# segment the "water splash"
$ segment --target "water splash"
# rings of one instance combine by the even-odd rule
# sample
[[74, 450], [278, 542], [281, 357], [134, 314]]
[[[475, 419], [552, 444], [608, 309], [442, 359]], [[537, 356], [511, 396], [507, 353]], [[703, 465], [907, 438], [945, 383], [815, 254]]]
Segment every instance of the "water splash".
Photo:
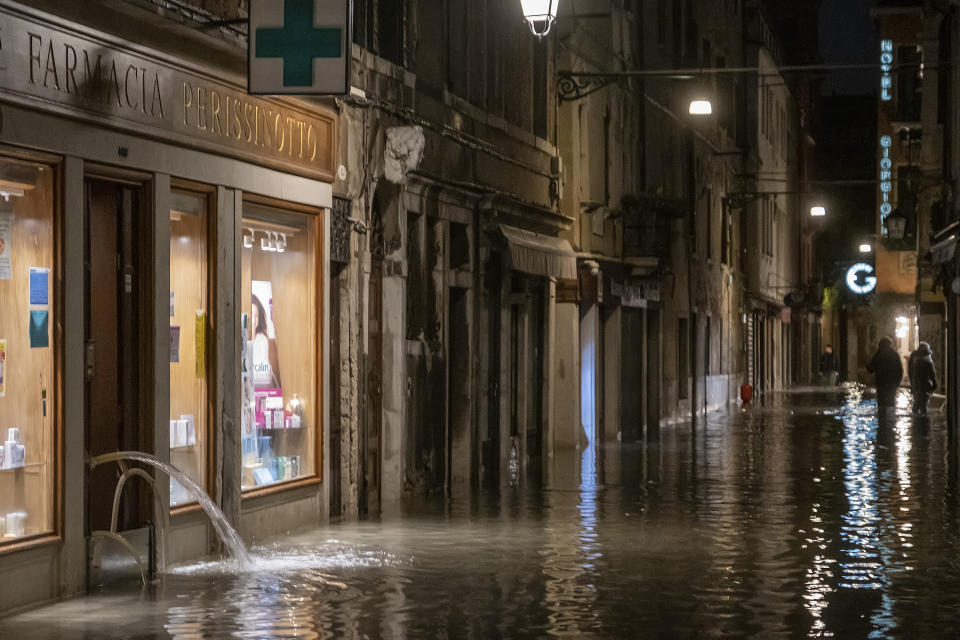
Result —
[[210, 520], [222, 542], [229, 550], [232, 557], [244, 568], [252, 566], [253, 560], [237, 531], [230, 525], [223, 513], [206, 492], [184, 473], [172, 465], [152, 455], [140, 452], [113, 452], [94, 457], [90, 462], [91, 469], [104, 463], [126, 460], [138, 461], [150, 465], [166, 474], [181, 484], [197, 501]]

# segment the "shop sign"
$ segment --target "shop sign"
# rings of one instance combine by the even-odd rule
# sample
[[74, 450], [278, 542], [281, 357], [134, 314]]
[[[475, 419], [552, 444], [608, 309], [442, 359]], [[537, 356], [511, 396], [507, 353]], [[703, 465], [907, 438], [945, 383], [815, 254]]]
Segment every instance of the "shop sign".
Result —
[[610, 286], [610, 292], [612, 296], [620, 298], [621, 306], [639, 308], [646, 308], [649, 302], [658, 302], [660, 299], [660, 283], [630, 282], [611, 281]]
[[248, 82], [250, 94], [285, 94], [342, 95], [349, 92], [350, 68], [350, 0], [251, 0], [249, 8]]
[[0, 58], [0, 91], [5, 98], [36, 108], [40, 105], [72, 117], [105, 123], [137, 135], [170, 141], [332, 182], [335, 134], [333, 117], [275, 101], [249, 96], [243, 88], [138, 52], [120, 43], [110, 43], [103, 37], [76, 34], [58, 26], [32, 21], [6, 8], [0, 10], [0, 34], [4, 35]]

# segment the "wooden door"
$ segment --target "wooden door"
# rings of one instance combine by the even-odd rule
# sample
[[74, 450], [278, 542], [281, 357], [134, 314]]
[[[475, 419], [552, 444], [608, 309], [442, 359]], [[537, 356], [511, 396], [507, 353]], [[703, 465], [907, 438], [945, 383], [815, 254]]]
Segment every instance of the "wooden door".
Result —
[[[85, 263], [87, 298], [85, 323], [86, 335], [86, 449], [91, 456], [122, 450], [144, 450], [139, 418], [140, 396], [140, 315], [138, 273], [140, 238], [137, 227], [137, 192], [131, 187], [101, 180], [90, 180], [85, 183], [87, 235]], [[120, 475], [116, 463], [99, 466], [89, 474], [87, 492], [88, 531], [109, 529], [114, 491]], [[140, 495], [134, 482], [124, 493], [118, 524], [118, 530], [129, 530], [143, 525]]]

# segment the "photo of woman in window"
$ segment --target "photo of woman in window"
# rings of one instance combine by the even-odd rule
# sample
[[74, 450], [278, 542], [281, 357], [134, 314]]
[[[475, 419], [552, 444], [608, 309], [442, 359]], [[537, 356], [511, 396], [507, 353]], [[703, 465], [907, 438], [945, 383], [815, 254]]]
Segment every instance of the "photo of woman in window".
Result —
[[253, 364], [252, 376], [254, 388], [260, 389], [267, 388], [282, 388], [276, 343], [275, 339], [269, 336], [269, 321], [264, 305], [256, 295], [252, 295], [252, 304], [251, 313], [253, 338], [250, 344]]

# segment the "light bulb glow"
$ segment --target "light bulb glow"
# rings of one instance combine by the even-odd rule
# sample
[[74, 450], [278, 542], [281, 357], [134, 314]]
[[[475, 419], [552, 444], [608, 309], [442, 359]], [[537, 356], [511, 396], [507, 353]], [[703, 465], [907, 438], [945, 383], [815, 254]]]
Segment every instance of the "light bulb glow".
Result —
[[872, 247], [870, 244], [864, 243], [859, 245], [859, 252], [862, 253], [869, 253], [872, 251]]
[[689, 115], [712, 115], [712, 103], [708, 100], [698, 99], [690, 102], [689, 107]]
[[813, 206], [810, 210], [810, 215], [813, 217], [823, 217], [826, 215], [826, 211], [825, 207], [821, 206]]

